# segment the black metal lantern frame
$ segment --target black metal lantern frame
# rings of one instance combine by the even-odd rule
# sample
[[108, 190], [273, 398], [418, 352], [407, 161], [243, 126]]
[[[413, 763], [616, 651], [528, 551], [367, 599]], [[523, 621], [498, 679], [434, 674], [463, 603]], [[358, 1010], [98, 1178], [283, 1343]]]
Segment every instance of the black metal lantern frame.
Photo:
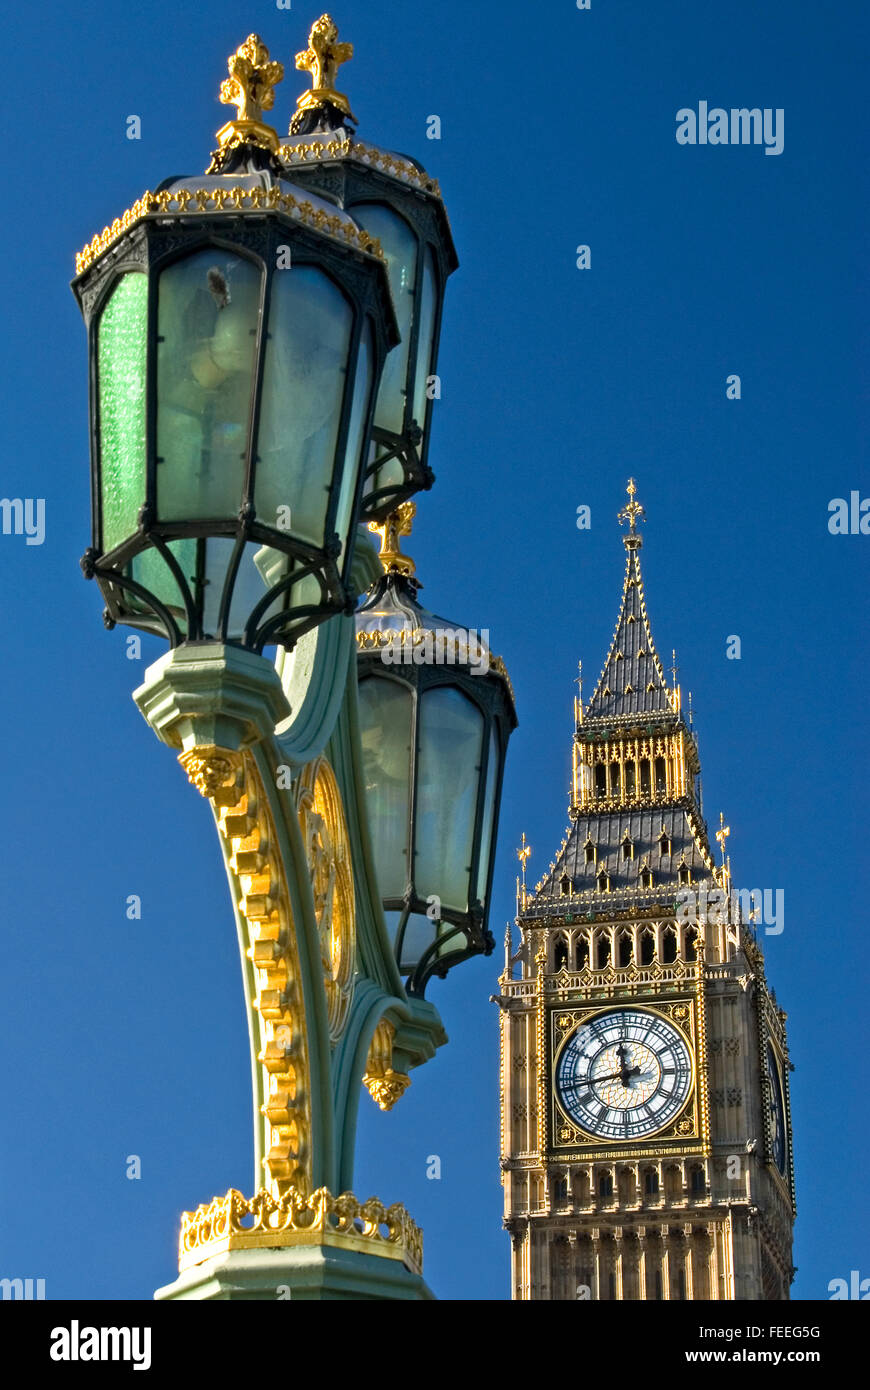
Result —
[[[362, 334], [369, 324], [373, 359], [362, 439], [368, 440], [383, 362], [398, 338], [386, 267], [379, 257], [320, 233], [280, 210], [149, 217], [135, 225], [71, 283], [88, 327], [91, 436], [92, 544], [81, 561], [86, 578], [96, 578], [106, 601], [104, 620], [109, 628], [119, 622], [166, 637], [172, 647], [186, 641], [229, 640], [229, 611], [246, 543], [257, 542], [290, 557], [289, 572], [269, 588], [247, 617], [240, 645], [259, 651], [272, 642], [290, 648], [299, 637], [335, 613], [352, 613], [357, 599], [349, 584], [354, 538], [364, 482], [360, 459], [345, 459]], [[260, 300], [244, 462], [244, 489], [237, 517], [160, 521], [157, 506], [157, 415], [158, 277], [168, 266], [198, 251], [215, 248], [251, 262], [260, 272]], [[304, 265], [324, 271], [350, 304], [353, 314], [348, 359], [322, 547], [315, 546], [256, 517], [254, 502], [258, 461], [256, 451], [272, 288], [275, 274], [291, 274]], [[132, 270], [147, 275], [145, 494], [135, 533], [107, 553], [103, 551], [100, 405], [97, 337], [101, 313], [121, 277]], [[186, 577], [168, 545], [175, 539], [202, 541], [227, 536], [235, 542], [224, 577], [215, 630], [207, 633], [204, 624], [204, 543], [197, 544], [197, 573]], [[132, 559], [151, 548], [159, 553], [178, 587], [185, 617], [179, 622], [164, 602], [127, 573]], [[343, 468], [360, 468], [345, 546], [334, 529]], [[309, 575], [317, 583], [318, 599], [291, 606], [290, 591]], [[291, 247], [292, 269], [277, 269], [279, 247]], [[282, 609], [269, 614], [278, 600]]]
[[[394, 940], [395, 955], [401, 969], [405, 933], [411, 915], [428, 916], [431, 901], [418, 891], [415, 873], [421, 743], [421, 702], [430, 689], [458, 689], [484, 716], [470, 862], [468, 866], [469, 901], [465, 912], [441, 904], [436, 935], [408, 976], [405, 986], [409, 994], [422, 997], [430, 977], [444, 978], [452, 967], [478, 954], [491, 955], [495, 942], [487, 925], [507, 746], [517, 720], [507, 678], [491, 670], [487, 677], [471, 675], [460, 667], [432, 665], [384, 665], [377, 648], [370, 650], [364, 648], [357, 653], [359, 684], [372, 677], [393, 682], [412, 692], [412, 717], [409, 768], [410, 797], [405, 841], [409, 848], [410, 879], [402, 896], [383, 898], [384, 910], [400, 912]], [[486, 806], [492, 731], [495, 735], [498, 770], [492, 794], [494, 798], [483, 901], [471, 895], [471, 886], [478, 883]]]
[[[405, 402], [401, 434], [373, 425], [371, 455], [367, 468], [361, 514], [363, 521], [381, 521], [416, 492], [430, 489], [436, 479], [427, 461], [434, 399], [427, 395], [424, 420], [414, 419], [414, 387], [417, 377], [423, 284], [422, 268], [427, 248], [431, 253], [436, 285], [430, 371], [436, 371], [446, 282], [459, 264], [444, 204], [437, 195], [394, 179], [369, 165], [346, 158], [329, 158], [326, 143], [314, 145], [315, 158], [288, 165], [288, 175], [297, 183], [334, 200], [352, 217], [355, 209], [370, 205], [386, 206], [409, 226], [417, 241], [417, 265], [411, 335], [404, 388]], [[393, 460], [399, 461], [404, 476], [401, 485], [377, 486], [377, 474]], [[292, 137], [282, 147], [282, 154], [295, 146]], [[402, 157], [414, 165], [425, 179], [425, 171], [407, 156]], [[297, 143], [307, 146], [306, 153], [313, 148], [308, 140]]]

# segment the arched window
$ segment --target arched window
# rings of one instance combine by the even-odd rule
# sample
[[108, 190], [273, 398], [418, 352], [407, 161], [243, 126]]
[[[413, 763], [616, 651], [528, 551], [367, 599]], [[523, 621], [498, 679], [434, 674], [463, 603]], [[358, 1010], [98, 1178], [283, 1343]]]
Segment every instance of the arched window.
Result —
[[625, 772], [624, 776], [626, 797], [634, 797], [636, 793], [636, 768], [634, 760], [625, 763]]
[[671, 851], [671, 842], [667, 832], [663, 830], [659, 838], [658, 844], [661, 855], [670, 855]]
[[597, 878], [597, 887], [599, 892], [605, 892], [609, 890], [609, 879], [606, 871], [602, 869]]
[[586, 864], [595, 862], [596, 854], [595, 847], [591, 840], [587, 840], [584, 847], [585, 860]]
[[645, 1195], [650, 1196], [658, 1195], [659, 1191], [659, 1180], [657, 1171], [654, 1169], [646, 1169], [644, 1177], [644, 1189]]
[[568, 948], [565, 940], [560, 938], [556, 943], [555, 947], [554, 960], [556, 971], [567, 967], [568, 961]]
[[607, 794], [607, 775], [606, 766], [602, 763], [598, 763], [595, 768], [595, 784], [596, 796], [599, 800], [605, 798]]
[[554, 1179], [552, 1187], [552, 1199], [555, 1206], [564, 1206], [567, 1202], [567, 1180], [563, 1177]]
[[599, 1176], [598, 1187], [599, 1197], [606, 1198], [612, 1197], [613, 1193], [613, 1175], [609, 1172], [602, 1172]]
[[596, 968], [600, 970], [609, 967], [611, 956], [611, 942], [608, 934], [602, 934], [597, 938], [596, 949]]
[[575, 968], [579, 970], [587, 967], [589, 963], [589, 944], [588, 939], [584, 933], [577, 942], [575, 950]]
[[570, 896], [572, 888], [572, 882], [566, 873], [560, 878], [560, 888], [562, 896]]
[[652, 930], [647, 929], [642, 933], [640, 947], [640, 965], [645, 966], [653, 965], [655, 950], [655, 937]]
[[677, 958], [677, 940], [676, 931], [670, 927], [665, 930], [663, 944], [663, 960], [665, 964], [670, 964], [675, 962]]
[[634, 857], [634, 845], [628, 833], [626, 835], [622, 842], [622, 857], [625, 861]]
[[665, 795], [667, 787], [666, 778], [666, 766], [664, 758], [660, 757], [655, 759], [655, 777], [656, 791], [657, 795]]
[[682, 886], [691, 883], [691, 877], [689, 867], [683, 863], [680, 866], [678, 874], [679, 882]]
[[688, 929], [685, 940], [685, 953], [687, 961], [696, 961], [698, 957], [699, 934], [697, 928], [693, 926]]
[[620, 795], [620, 765], [617, 761], [610, 764], [610, 793], [611, 797], [618, 798]]
[[653, 877], [652, 872], [649, 867], [645, 865], [641, 868], [640, 878], [641, 886], [645, 888], [651, 888], [653, 885]]
[[642, 797], [649, 797], [651, 793], [651, 772], [649, 759], [642, 759], [640, 763], [640, 792]]
[[633, 950], [633, 946], [631, 934], [626, 931], [619, 934], [618, 942], [618, 965], [622, 968], [627, 967], [631, 962]]
[[691, 1179], [691, 1192], [693, 1196], [701, 1196], [705, 1194], [706, 1188], [706, 1182], [704, 1169], [698, 1165], [692, 1168]]

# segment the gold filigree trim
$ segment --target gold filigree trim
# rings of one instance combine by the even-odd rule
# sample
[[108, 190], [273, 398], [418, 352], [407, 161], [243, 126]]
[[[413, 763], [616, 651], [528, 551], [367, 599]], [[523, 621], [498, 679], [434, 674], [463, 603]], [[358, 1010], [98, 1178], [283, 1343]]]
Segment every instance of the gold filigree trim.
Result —
[[308, 199], [301, 200], [274, 187], [222, 188], [164, 190], [157, 194], [147, 191], [126, 211], [76, 255], [76, 275], [81, 274], [135, 224], [149, 217], [179, 215], [188, 216], [218, 212], [275, 211], [281, 212], [342, 242], [354, 249], [384, 260], [380, 242], [347, 218], [314, 206]]
[[290, 1190], [297, 1195], [310, 1191], [310, 1075], [299, 952], [288, 887], [265, 791], [252, 753], [210, 747], [191, 750], [179, 757], [191, 781], [211, 801], [232, 872], [237, 876], [242, 895], [237, 906], [247, 925], [247, 955], [252, 964], [256, 987], [254, 1028], [260, 1048], [256, 1058], [263, 1069], [263, 1164], [269, 1189], [275, 1200]]
[[407, 1075], [394, 1070], [392, 1064], [392, 1046], [395, 1034], [395, 1026], [388, 1020], [382, 1019], [376, 1027], [370, 1047], [363, 1082], [373, 1099], [383, 1111], [390, 1110], [401, 1097], [411, 1082]]
[[330, 1042], [337, 1042], [344, 1030], [352, 1001], [356, 939], [356, 911], [349, 836], [340, 793], [333, 770], [326, 758], [322, 756], [309, 763], [299, 776], [297, 806], [311, 880], [315, 911], [319, 929]]
[[[357, 645], [360, 651], [382, 647], [391, 647], [397, 642], [403, 645], [416, 645], [424, 642], [430, 630], [422, 628], [397, 629], [362, 631], [357, 631], [356, 636]], [[513, 687], [503, 659], [489, 652], [489, 668], [505, 682], [514, 705], [516, 705]]]
[[422, 1274], [423, 1234], [400, 1203], [387, 1208], [375, 1197], [361, 1203], [350, 1191], [335, 1197], [324, 1186], [308, 1196], [291, 1188], [278, 1200], [262, 1188], [250, 1200], [234, 1189], [191, 1212], [182, 1213], [179, 1246], [179, 1266], [180, 1272], [219, 1254], [238, 1249], [277, 1248], [298, 1245], [334, 1245], [401, 1261], [414, 1273]]
[[286, 165], [321, 162], [330, 159], [349, 159], [389, 175], [398, 181], [442, 199], [439, 182], [409, 162], [401, 160], [387, 152], [350, 137], [344, 139], [334, 138], [327, 140], [312, 139], [281, 145], [278, 151], [278, 158]]

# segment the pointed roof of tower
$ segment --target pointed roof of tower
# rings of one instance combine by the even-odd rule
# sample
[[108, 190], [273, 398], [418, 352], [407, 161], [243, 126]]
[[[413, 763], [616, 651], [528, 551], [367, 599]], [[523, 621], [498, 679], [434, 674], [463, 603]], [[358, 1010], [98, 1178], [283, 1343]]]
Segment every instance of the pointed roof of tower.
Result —
[[635, 501], [636, 488], [634, 480], [630, 478], [627, 489], [629, 501], [618, 515], [620, 522], [629, 522], [629, 532], [622, 537], [627, 553], [621, 606], [609, 652], [594, 692], [584, 712], [584, 718], [614, 718], [641, 713], [675, 713], [677, 708], [675, 693], [668, 688], [664, 671], [654, 643], [646, 609], [640, 562], [641, 536], [636, 527], [636, 521], [644, 516], [644, 508]]

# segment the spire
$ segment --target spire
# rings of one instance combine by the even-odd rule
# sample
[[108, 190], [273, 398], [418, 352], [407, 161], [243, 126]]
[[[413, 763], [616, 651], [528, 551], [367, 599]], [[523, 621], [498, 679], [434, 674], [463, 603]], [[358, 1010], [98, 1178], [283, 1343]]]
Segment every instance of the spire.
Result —
[[627, 554], [621, 606], [610, 649], [597, 685], [584, 713], [586, 718], [604, 717], [611, 718], [641, 713], [676, 712], [679, 708], [678, 690], [669, 690], [663, 667], [654, 644], [646, 608], [639, 554], [643, 543], [637, 524], [645, 515], [643, 506], [636, 501], [636, 486], [633, 478], [627, 483], [628, 502], [618, 515], [618, 520], [630, 526], [623, 539]]

